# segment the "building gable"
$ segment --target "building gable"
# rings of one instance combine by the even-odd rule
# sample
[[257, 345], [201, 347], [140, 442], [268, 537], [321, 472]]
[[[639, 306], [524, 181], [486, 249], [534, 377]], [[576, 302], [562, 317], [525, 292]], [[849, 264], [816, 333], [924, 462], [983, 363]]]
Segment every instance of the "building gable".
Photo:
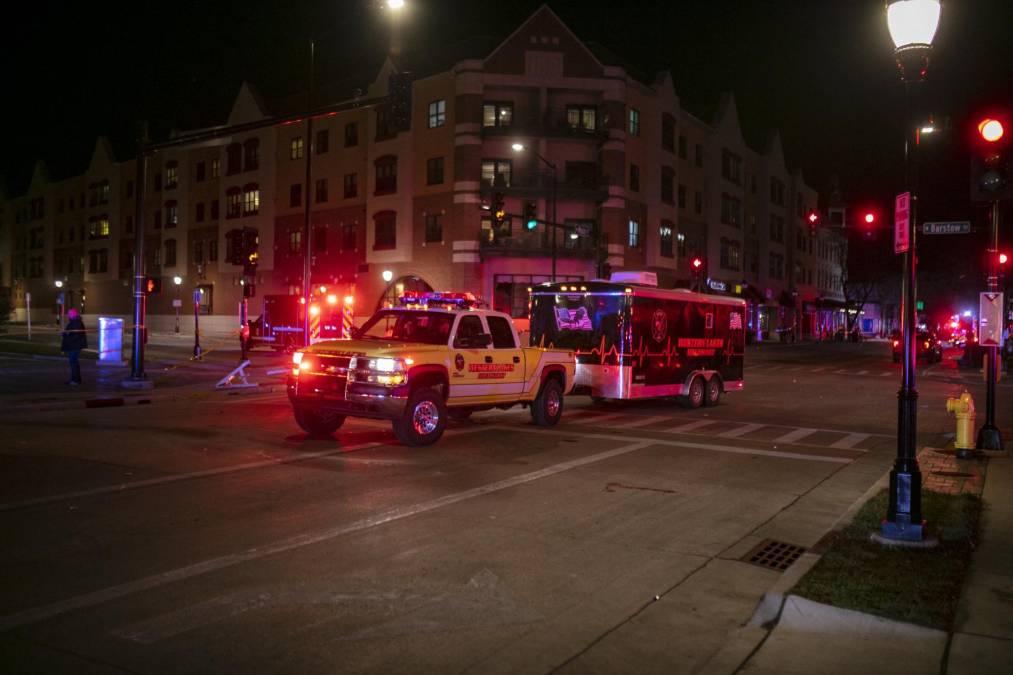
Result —
[[485, 59], [484, 71], [514, 75], [537, 75], [539, 70], [545, 69], [560, 70], [562, 76], [580, 78], [603, 77], [605, 67], [584, 44], [570, 30], [548, 6], [543, 5]]
[[229, 115], [227, 124], [231, 126], [248, 122], [260, 121], [268, 117], [268, 112], [258, 93], [250, 83], [243, 81]]
[[745, 144], [737, 114], [737, 107], [735, 101], [734, 96], [730, 91], [722, 94], [714, 121], [714, 129], [721, 137], [731, 139], [738, 139], [743, 145]]

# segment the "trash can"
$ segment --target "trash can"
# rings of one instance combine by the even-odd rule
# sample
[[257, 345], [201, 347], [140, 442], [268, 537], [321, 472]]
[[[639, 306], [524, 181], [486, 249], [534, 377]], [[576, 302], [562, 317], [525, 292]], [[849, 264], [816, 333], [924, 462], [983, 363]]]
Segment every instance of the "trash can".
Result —
[[99, 364], [122, 365], [122, 347], [123, 319], [112, 317], [99, 317], [98, 350], [98, 358]]

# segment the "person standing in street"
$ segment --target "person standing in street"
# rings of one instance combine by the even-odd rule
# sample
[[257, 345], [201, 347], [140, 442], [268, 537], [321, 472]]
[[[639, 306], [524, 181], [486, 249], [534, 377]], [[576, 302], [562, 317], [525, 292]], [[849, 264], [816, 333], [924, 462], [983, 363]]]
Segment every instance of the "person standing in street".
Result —
[[70, 378], [66, 384], [73, 386], [81, 385], [81, 376], [79, 360], [81, 350], [87, 347], [87, 339], [84, 323], [77, 310], [72, 308], [67, 312], [68, 322], [62, 334], [61, 350], [67, 354], [70, 367]]

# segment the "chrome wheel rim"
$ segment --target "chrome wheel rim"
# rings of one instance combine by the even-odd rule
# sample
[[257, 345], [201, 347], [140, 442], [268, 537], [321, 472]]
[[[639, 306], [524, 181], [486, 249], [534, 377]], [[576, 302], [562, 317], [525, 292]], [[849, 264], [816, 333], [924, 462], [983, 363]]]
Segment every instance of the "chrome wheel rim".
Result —
[[701, 403], [703, 399], [704, 393], [704, 387], [698, 382], [691, 387], [691, 396], [694, 403]]
[[561, 407], [561, 399], [560, 395], [557, 391], [553, 390], [547, 393], [547, 397], [546, 404], [547, 412], [550, 417], [555, 417], [559, 414]]
[[437, 407], [432, 401], [421, 401], [415, 408], [413, 412], [413, 426], [415, 431], [422, 435], [427, 435], [435, 431], [439, 422], [439, 412]]

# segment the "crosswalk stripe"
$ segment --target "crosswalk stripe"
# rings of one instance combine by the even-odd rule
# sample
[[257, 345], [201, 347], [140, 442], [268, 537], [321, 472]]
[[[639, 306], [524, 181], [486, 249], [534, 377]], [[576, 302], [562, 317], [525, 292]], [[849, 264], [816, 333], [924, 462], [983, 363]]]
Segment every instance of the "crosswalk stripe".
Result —
[[844, 438], [833, 443], [828, 447], [839, 449], [850, 449], [855, 447], [856, 445], [870, 437], [870, 434], [864, 433], [851, 433]]
[[734, 429], [721, 433], [717, 434], [717, 436], [727, 438], [736, 438], [760, 429], [767, 425], [758, 424], [752, 423], [754, 424], [746, 424]]
[[608, 413], [606, 414], [598, 415], [594, 417], [588, 418], [580, 421], [587, 423], [592, 423], [596, 424], [603, 421], [614, 419], [626, 416], [626, 413]]
[[793, 443], [817, 432], [817, 429], [809, 428], [798, 428], [772, 440], [773, 443]]
[[632, 421], [609, 425], [615, 428], [633, 428], [646, 426], [659, 421], [670, 419], [670, 416], [648, 416], [644, 417], [638, 417]]
[[717, 420], [698, 420], [686, 424], [663, 430], [667, 433], [675, 433], [686, 432], [706, 426]]

